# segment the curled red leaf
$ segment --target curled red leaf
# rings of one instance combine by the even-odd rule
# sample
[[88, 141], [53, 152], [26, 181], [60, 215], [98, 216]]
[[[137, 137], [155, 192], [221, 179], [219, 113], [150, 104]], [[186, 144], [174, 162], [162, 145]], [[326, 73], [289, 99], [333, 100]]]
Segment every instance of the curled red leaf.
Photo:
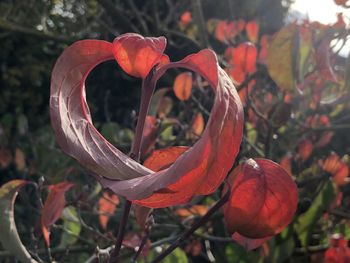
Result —
[[279, 233], [290, 223], [297, 208], [297, 189], [296, 185], [288, 173], [279, 165], [267, 159], [250, 159], [241, 164], [231, 173], [228, 181], [231, 186], [231, 195], [229, 200], [224, 207], [224, 216], [227, 228], [231, 234], [236, 232], [244, 237], [256, 239], [269, 237]]
[[138, 34], [128, 33], [129, 34], [124, 34], [116, 38], [113, 42], [113, 53], [118, 63], [122, 68], [126, 72], [131, 75], [135, 77], [139, 77], [144, 79], [155, 65], [159, 63], [162, 58], [164, 50], [166, 46], [166, 39], [163, 37], [156, 38], [144, 37]]

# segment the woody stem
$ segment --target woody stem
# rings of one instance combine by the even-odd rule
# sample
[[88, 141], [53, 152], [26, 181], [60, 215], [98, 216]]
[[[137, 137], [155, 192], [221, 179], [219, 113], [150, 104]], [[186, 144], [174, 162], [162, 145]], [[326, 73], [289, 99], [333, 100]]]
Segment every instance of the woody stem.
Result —
[[[153, 74], [152, 70], [149, 75], [143, 80], [142, 84], [141, 99], [138, 118], [136, 127], [134, 140], [132, 146], [130, 153], [130, 157], [139, 163], [141, 153], [142, 137], [146, 118], [150, 103], [155, 87], [151, 81]], [[110, 256], [109, 263], [115, 263], [119, 262], [119, 254], [121, 247], [124, 235], [128, 217], [130, 212], [132, 201], [126, 200], [123, 210], [123, 214], [119, 226], [118, 231], [117, 238], [114, 249]]]
[[230, 190], [228, 190], [225, 194], [214, 206], [210, 208], [206, 214], [199, 220], [192, 225], [190, 229], [189, 229], [185, 232], [179, 237], [165, 250], [154, 259], [151, 263], [157, 263], [159, 262], [168, 255], [191, 236], [197, 229], [206, 223], [213, 214], [227, 202], [230, 196]]

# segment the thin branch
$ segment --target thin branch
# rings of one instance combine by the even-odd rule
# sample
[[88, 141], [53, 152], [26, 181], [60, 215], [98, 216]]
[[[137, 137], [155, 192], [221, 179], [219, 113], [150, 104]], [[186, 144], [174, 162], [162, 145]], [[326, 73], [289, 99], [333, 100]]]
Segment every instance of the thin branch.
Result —
[[178, 238], [166, 249], [151, 262], [155, 263], [159, 262], [172, 252], [174, 250], [185, 241], [200, 227], [208, 221], [213, 214], [227, 202], [229, 198], [231, 193], [229, 189], [222, 198], [211, 208], [209, 210], [203, 217], [192, 225], [190, 229], [185, 232]]
[[75, 38], [57, 35], [48, 32], [44, 32], [37, 30], [33, 29], [24, 27], [8, 21], [3, 19], [0, 19], [0, 29], [11, 32], [25, 34], [40, 38], [52, 40], [65, 43], [70, 43], [75, 41], [76, 39]]
[[209, 42], [207, 36], [206, 27], [201, 4], [201, 0], [191, 0], [192, 8], [193, 8], [194, 20], [197, 25], [198, 29], [199, 32], [198, 32], [201, 44], [201, 47], [209, 47]]
[[120, 26], [120, 28], [122, 28], [126, 30], [127, 31], [132, 31], [138, 33], [140, 33], [139, 32], [138, 28], [134, 26], [128, 18], [129, 17], [125, 16], [123, 12], [115, 5], [110, 1], [108, 0], [98, 0], [98, 2], [105, 10], [108, 13], [113, 17], [114, 21], [116, 21]]

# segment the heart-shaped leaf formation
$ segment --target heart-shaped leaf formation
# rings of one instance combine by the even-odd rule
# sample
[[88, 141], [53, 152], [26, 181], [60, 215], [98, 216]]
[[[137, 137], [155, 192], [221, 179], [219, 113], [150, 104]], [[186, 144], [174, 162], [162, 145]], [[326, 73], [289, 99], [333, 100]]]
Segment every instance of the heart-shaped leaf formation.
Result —
[[[57, 141], [63, 151], [74, 158], [93, 175], [100, 181], [103, 186], [110, 189], [115, 193], [131, 200], [139, 199], [140, 204], [151, 207], [163, 207], [187, 202], [195, 195], [212, 193], [222, 182], [232, 165], [238, 152], [242, 137], [243, 123], [243, 112], [239, 97], [229, 77], [218, 65], [216, 57], [213, 51], [206, 49], [189, 56], [178, 62], [163, 62], [166, 56], [162, 53], [165, 47], [165, 38], [146, 38], [133, 34], [119, 36], [112, 44], [106, 41], [90, 40], [78, 41], [66, 49], [57, 61], [52, 74], [50, 105], [51, 120], [56, 136]], [[158, 172], [153, 171], [138, 163], [124, 154], [107, 141], [96, 129], [93, 125], [86, 99], [84, 82], [90, 71], [98, 64], [115, 57], [122, 68], [128, 73], [134, 76], [152, 79], [146, 83], [155, 85], [157, 81], [168, 69], [176, 67], [194, 71], [202, 76], [211, 86], [216, 94], [211, 114], [206, 127], [201, 137], [193, 146], [183, 153], [168, 168]], [[139, 52], [145, 52], [149, 55], [139, 55]], [[140, 62], [148, 67], [137, 66]], [[132, 43], [133, 38], [139, 44]], [[168, 196], [169, 191], [174, 194]], [[148, 74], [152, 67], [152, 73]]]

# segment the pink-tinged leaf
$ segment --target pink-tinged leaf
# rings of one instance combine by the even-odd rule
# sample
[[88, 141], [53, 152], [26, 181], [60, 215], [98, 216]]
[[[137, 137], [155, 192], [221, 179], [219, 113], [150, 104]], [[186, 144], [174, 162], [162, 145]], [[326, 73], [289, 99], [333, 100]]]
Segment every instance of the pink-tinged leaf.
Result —
[[[86, 100], [84, 83], [88, 74], [96, 65], [113, 57], [112, 44], [104, 41], [87, 40], [78, 42], [67, 48], [58, 60], [53, 71], [51, 86], [50, 109], [52, 124], [59, 144], [63, 151], [74, 158], [93, 175], [100, 181], [103, 186], [110, 189], [119, 196], [124, 196], [130, 200], [140, 199], [150, 197], [141, 204], [151, 207], [162, 207], [185, 202], [195, 195], [209, 194], [216, 190], [225, 177], [232, 165], [238, 152], [242, 137], [243, 123], [243, 109], [236, 91], [229, 77], [218, 65], [215, 53], [207, 48], [180, 61], [166, 64], [160, 67], [156, 68], [154, 78], [159, 78], [168, 68], [179, 67], [194, 71], [199, 74], [209, 82], [216, 94], [214, 103], [208, 123], [202, 136], [189, 150], [184, 153], [168, 168], [157, 173], [136, 162], [121, 152], [102, 137], [93, 125]], [[169, 192], [176, 192], [176, 195], [169, 195]], [[156, 191], [157, 196], [150, 196]]]
[[259, 35], [259, 26], [258, 22], [253, 20], [253, 21], [248, 21], [245, 27], [245, 31], [246, 29], [247, 36], [250, 42], [257, 43]]
[[98, 202], [99, 220], [100, 225], [103, 229], [107, 229], [107, 225], [110, 218], [115, 212], [116, 208], [119, 204], [119, 200], [118, 196], [112, 193], [107, 192], [103, 192], [103, 194], [100, 198]]
[[297, 208], [297, 189], [296, 185], [289, 174], [279, 165], [267, 159], [250, 159], [236, 167], [229, 177], [228, 181], [231, 186], [231, 195], [229, 200], [224, 207], [224, 217], [228, 231], [232, 234], [236, 232], [248, 238], [259, 239], [275, 235], [279, 233], [290, 223]]
[[272, 238], [272, 236], [268, 237], [254, 239], [252, 238], [248, 238], [239, 234], [239, 233], [236, 232], [231, 236], [234, 241], [243, 247], [248, 251], [255, 249], [259, 247], [266, 242]]
[[74, 184], [67, 182], [62, 182], [55, 185], [49, 185], [49, 193], [46, 199], [43, 207], [41, 213], [41, 224], [42, 230], [46, 244], [50, 247], [50, 229], [53, 224], [60, 218], [63, 210], [65, 206], [65, 192], [69, 190]]
[[185, 72], [180, 74], [174, 79], [173, 89], [176, 96], [179, 100], [184, 101], [189, 99], [191, 95], [192, 85], [192, 73], [190, 72]]
[[136, 77], [145, 78], [153, 67], [157, 64], [161, 62], [164, 50], [166, 46], [166, 39], [163, 37], [156, 38], [144, 37], [138, 34], [132, 33], [127, 33], [129, 34], [124, 34], [116, 38], [113, 42], [113, 53], [118, 63], [125, 72], [132, 76]]
[[108, 42], [96, 40], [83, 40], [75, 43], [66, 49], [58, 59], [52, 73], [51, 85], [50, 108], [51, 122], [59, 145], [64, 152], [77, 160], [81, 165], [87, 169], [93, 174], [116, 180], [124, 180], [138, 177], [152, 173], [124, 154], [103, 138], [93, 125], [89, 109], [86, 101], [85, 86], [85, 80], [90, 71], [97, 65], [107, 60], [113, 59], [112, 44]]
[[37, 261], [33, 259], [22, 243], [18, 234], [16, 226], [14, 219], [14, 205], [16, 197], [21, 188], [28, 184], [30, 182], [23, 180], [13, 180], [3, 184], [0, 188], [0, 241], [3, 248], [8, 251], [20, 261], [26, 263], [37, 263]]

